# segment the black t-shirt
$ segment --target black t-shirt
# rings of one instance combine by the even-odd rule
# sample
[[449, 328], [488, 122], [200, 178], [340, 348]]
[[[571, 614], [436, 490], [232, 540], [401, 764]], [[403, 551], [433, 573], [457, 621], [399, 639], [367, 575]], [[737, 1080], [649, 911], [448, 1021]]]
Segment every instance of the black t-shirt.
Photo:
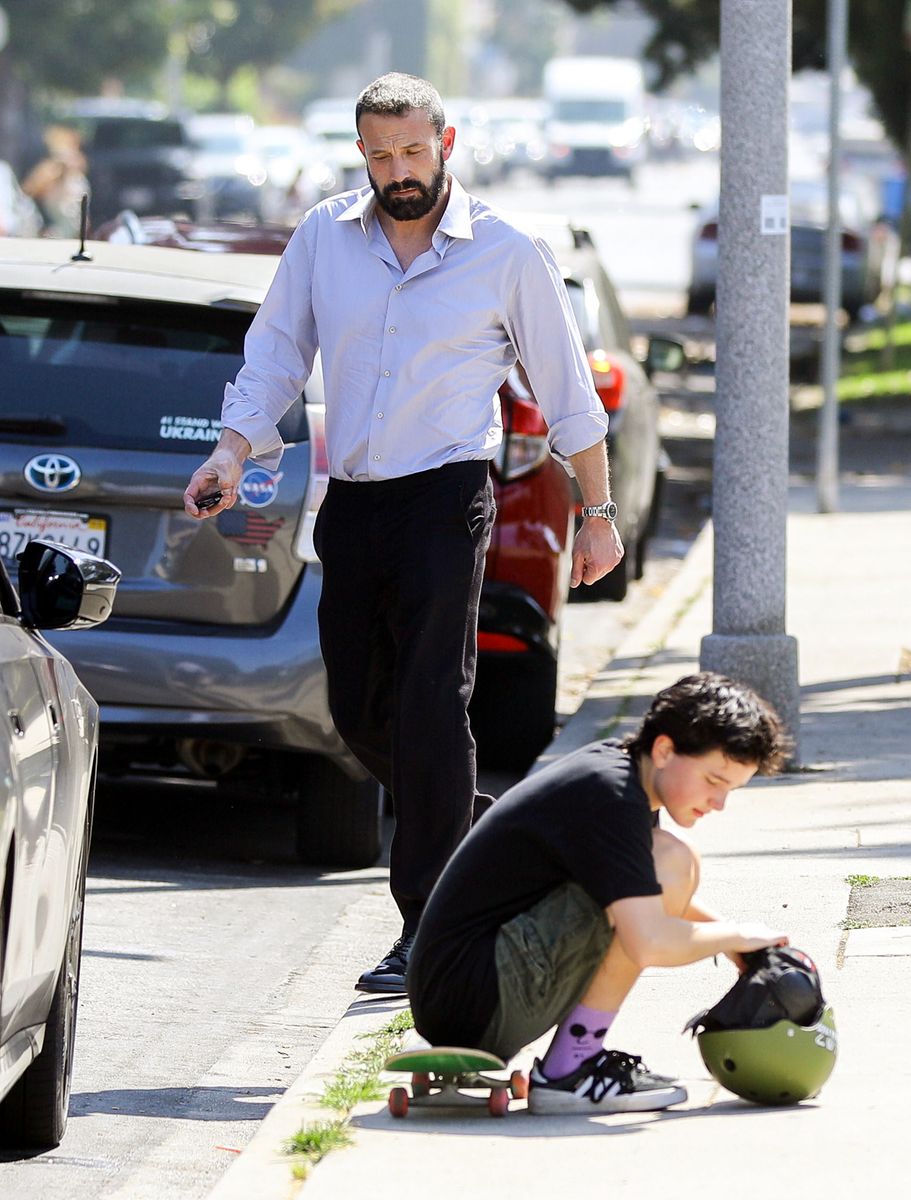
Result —
[[437, 1044], [474, 1045], [488, 1026], [498, 999], [494, 944], [499, 928], [566, 881], [576, 881], [603, 908], [621, 898], [660, 895], [652, 851], [653, 817], [634, 762], [614, 741], [589, 744], [524, 780], [505, 793], [472, 829], [444, 870], [425, 908], [409, 962], [408, 987], [418, 1031]]

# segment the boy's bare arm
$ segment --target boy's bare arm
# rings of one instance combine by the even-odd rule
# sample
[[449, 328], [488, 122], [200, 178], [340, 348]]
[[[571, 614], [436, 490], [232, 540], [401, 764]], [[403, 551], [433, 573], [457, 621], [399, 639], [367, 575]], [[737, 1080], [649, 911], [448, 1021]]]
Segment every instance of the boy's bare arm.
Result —
[[722, 953], [733, 956], [770, 946], [789, 944], [787, 935], [758, 923], [736, 923], [716, 919], [699, 905], [691, 902], [685, 918], [670, 916], [665, 912], [661, 896], [651, 897], [632, 897], [617, 901], [608, 908], [607, 912], [625, 953], [641, 969], [650, 966], [680, 966]]

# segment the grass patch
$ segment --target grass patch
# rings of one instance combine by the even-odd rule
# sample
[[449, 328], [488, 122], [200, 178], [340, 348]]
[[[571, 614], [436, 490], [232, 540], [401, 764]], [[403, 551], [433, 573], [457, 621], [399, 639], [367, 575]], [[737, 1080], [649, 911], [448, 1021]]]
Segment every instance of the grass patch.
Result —
[[410, 1010], [406, 1009], [394, 1016], [380, 1031], [359, 1035], [366, 1045], [350, 1053], [342, 1063], [336, 1076], [326, 1085], [320, 1102], [323, 1107], [338, 1114], [336, 1118], [307, 1124], [285, 1143], [285, 1152], [297, 1159], [293, 1171], [295, 1179], [305, 1179], [311, 1167], [331, 1151], [351, 1145], [353, 1138], [349, 1124], [350, 1113], [359, 1102], [381, 1099], [384, 1091], [379, 1078], [386, 1059], [400, 1048], [405, 1034], [415, 1026]]
[[[896, 323], [889, 337], [886, 328], [876, 327], [849, 336], [846, 340], [837, 390], [838, 398], [847, 402], [887, 396], [911, 396], [911, 322]], [[890, 362], [886, 357], [887, 343], [891, 343]]]
[[845, 881], [852, 887], [862, 888], [872, 886], [880, 881], [880, 877], [863, 874], [851, 874], [847, 876]]

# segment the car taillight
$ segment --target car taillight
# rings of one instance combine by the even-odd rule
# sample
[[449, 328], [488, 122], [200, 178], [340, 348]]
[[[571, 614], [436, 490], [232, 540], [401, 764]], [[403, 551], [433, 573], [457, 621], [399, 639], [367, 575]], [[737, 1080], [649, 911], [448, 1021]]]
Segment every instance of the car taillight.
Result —
[[592, 372], [595, 389], [604, 407], [607, 412], [616, 412], [623, 406], [625, 377], [623, 369], [603, 350], [589, 351], [588, 358]]
[[713, 221], [703, 225], [699, 232], [699, 239], [705, 241], [715, 241], [718, 237], [718, 223]]
[[846, 230], [842, 232], [841, 242], [843, 250], [849, 252], [859, 252], [862, 248], [862, 242], [860, 237], [856, 234]]
[[479, 631], [477, 635], [477, 647], [479, 652], [522, 653], [526, 653], [530, 650], [528, 644], [520, 638], [507, 634]]
[[509, 386], [504, 385], [500, 393], [504, 428], [503, 440], [496, 456], [495, 461], [501, 480], [508, 481], [522, 478], [539, 468], [548, 459], [547, 425], [535, 400], [519, 398]]
[[307, 490], [301, 520], [295, 540], [294, 551], [297, 557], [304, 562], [318, 562], [313, 540], [313, 532], [317, 513], [326, 493], [329, 478], [328, 459], [325, 437], [325, 405], [307, 402], [306, 406], [309, 434], [310, 458], [310, 470]]

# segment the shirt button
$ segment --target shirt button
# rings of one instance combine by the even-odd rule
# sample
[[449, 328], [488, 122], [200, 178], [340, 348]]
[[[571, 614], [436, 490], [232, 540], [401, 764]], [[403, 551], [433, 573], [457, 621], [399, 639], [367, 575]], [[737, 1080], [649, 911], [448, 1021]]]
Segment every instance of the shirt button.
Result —
[[396, 327], [395, 326], [390, 326], [388, 332], [393, 335], [396, 331]]
[[380, 455], [374, 455], [374, 461], [380, 461]]
[[391, 373], [389, 370], [385, 370], [383, 374], [384, 374], [384, 377], [390, 377]]
[[398, 284], [400, 285], [395, 285], [395, 289], [398, 293], [402, 290], [403, 286], [402, 284]]
[[384, 415], [384, 413], [379, 411], [376, 415], [378, 419], [383, 419]]

